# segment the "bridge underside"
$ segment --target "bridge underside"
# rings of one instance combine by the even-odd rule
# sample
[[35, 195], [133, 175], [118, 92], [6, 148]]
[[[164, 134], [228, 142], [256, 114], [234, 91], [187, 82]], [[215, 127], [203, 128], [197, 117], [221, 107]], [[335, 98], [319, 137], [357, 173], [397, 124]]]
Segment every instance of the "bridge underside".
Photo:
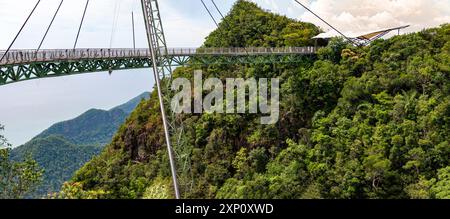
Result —
[[[147, 68], [152, 67], [149, 58], [115, 58], [113, 59], [82, 59], [74, 61], [46, 62], [23, 63], [19, 64], [4, 65], [0, 66], [0, 86], [12, 83], [29, 80], [43, 78], [58, 77], [65, 76], [88, 73], [133, 69]], [[274, 54], [270, 55], [257, 55], [235, 56], [216, 56], [212, 55], [208, 56], [172, 56], [168, 59], [170, 63], [161, 63], [161, 65], [184, 66], [193, 65], [197, 66], [220, 65], [247, 64], [262, 64], [285, 63], [297, 63], [301, 62], [306, 58], [310, 57], [313, 55], [289, 54]]]

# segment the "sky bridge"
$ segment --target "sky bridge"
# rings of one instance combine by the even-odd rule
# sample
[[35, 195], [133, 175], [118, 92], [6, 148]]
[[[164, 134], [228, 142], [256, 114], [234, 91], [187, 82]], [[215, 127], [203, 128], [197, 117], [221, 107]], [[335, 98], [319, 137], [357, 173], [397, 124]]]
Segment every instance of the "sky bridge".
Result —
[[[125, 48], [114, 49], [104, 48], [88, 48], [84, 49], [65, 49], [43, 50], [10, 50], [5, 55], [5, 51], [0, 51], [0, 56], [4, 55], [4, 59], [0, 63], [0, 86], [20, 81], [42, 78], [72, 75], [86, 73], [131, 69], [148, 68], [152, 66], [150, 49], [140, 48], [141, 49]], [[160, 49], [159, 55], [166, 57], [165, 61], [158, 65], [173, 66], [184, 66], [193, 63], [202, 65], [219, 64], [235, 64], [258, 63], [266, 64], [277, 63], [287, 63], [298, 62], [306, 55], [314, 55], [318, 49], [314, 47], [294, 47], [272, 48], [253, 47], [249, 48], [174, 48]]]

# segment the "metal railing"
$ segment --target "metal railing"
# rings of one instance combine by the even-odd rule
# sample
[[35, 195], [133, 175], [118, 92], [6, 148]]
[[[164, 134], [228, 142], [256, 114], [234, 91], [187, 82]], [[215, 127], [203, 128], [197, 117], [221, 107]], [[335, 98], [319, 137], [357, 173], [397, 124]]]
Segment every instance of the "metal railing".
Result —
[[169, 48], [168, 51], [169, 55], [176, 55], [174, 56], [181, 55], [248, 55], [269, 54], [313, 54], [317, 51], [315, 47], [282, 47], [276, 48], [254, 47], [249, 47], [247, 48]]
[[[135, 58], [146, 58], [150, 56], [150, 51], [147, 49], [132, 49], [124, 48], [122, 49], [66, 49], [44, 50], [12, 50], [8, 52], [0, 63], [0, 65], [13, 65], [37, 62], [49, 62], [72, 61], [87, 59], [112, 59]], [[229, 56], [236, 55], [245, 55], [290, 54], [312, 54], [316, 53], [316, 47], [293, 47], [271, 48], [251, 47], [249, 48], [169, 48], [167, 52], [161, 50], [161, 54], [171, 56], [191, 56], [214, 55], [225, 55]], [[0, 56], [1, 58], [6, 51], [0, 51]]]

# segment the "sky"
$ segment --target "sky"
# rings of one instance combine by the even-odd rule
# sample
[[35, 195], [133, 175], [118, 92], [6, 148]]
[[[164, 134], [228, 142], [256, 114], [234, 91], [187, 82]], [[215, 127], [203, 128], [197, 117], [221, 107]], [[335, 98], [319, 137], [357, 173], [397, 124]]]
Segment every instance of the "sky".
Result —
[[[14, 146], [21, 145], [56, 122], [71, 119], [92, 108], [109, 109], [153, 88], [154, 82], [150, 69], [115, 71], [111, 76], [106, 73], [89, 74], [37, 80], [16, 83], [0, 87], [2, 98], [0, 105], [0, 123], [6, 127], [3, 133]], [[343, 32], [367, 32], [404, 25], [412, 26], [403, 32], [412, 32], [450, 22], [450, 0], [299, 0]], [[145, 31], [140, 4], [140, 0], [91, 0], [86, 16], [77, 47], [82, 48], [132, 48], [132, 35], [131, 12], [134, 12], [136, 24], [136, 47], [146, 47]], [[215, 27], [199, 0], [159, 0], [166, 37], [169, 47], [199, 47], [204, 39]], [[42, 49], [72, 48], [84, 7], [85, 0], [65, 0], [59, 13], [43, 45]], [[0, 0], [0, 49], [7, 48], [34, 6], [37, 0]], [[31, 49], [37, 47], [58, 5], [61, 0], [41, 0], [40, 4], [14, 45], [12, 49]], [[322, 27], [326, 32], [329, 28], [292, 0], [251, 0], [263, 8], [298, 20], [311, 22]], [[235, 1], [231, 0], [214, 0], [224, 13], [229, 11]], [[209, 0], [205, 0], [216, 18], [220, 17]]]

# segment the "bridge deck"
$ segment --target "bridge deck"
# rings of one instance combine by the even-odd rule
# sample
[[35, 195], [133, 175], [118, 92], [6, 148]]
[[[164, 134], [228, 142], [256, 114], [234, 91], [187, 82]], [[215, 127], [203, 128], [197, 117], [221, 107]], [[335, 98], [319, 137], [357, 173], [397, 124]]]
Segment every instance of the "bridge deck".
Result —
[[[118, 59], [145, 58], [150, 57], [150, 51], [147, 49], [131, 49], [127, 48], [121, 49], [99, 49], [74, 49], [40, 50], [41, 51], [31, 50], [12, 50], [7, 53], [4, 59], [0, 62], [0, 66], [26, 64], [40, 62], [55, 62], [106, 59]], [[253, 47], [255, 48], [169, 48], [167, 54], [163, 50], [161, 54], [173, 57], [181, 57], [212, 56], [240, 56], [273, 55], [306, 54], [312, 54], [316, 53], [316, 47], [295, 47], [269, 48]], [[6, 51], [0, 51], [0, 56], [1, 58]]]

